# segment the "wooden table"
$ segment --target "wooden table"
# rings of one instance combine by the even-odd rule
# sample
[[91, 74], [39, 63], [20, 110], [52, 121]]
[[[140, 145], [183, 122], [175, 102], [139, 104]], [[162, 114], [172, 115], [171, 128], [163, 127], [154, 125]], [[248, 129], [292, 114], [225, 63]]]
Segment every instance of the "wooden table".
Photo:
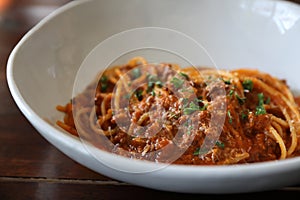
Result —
[[[42, 18], [58, 7], [68, 2], [68, 0], [0, 0], [0, 200], [15, 199], [55, 199], [127, 199], [139, 197], [146, 199], [220, 199], [225, 197], [223, 196], [181, 194], [164, 192], [143, 188], [113, 180], [90, 170], [75, 162], [66, 156], [45, 140], [29, 123], [21, 113], [15, 104], [9, 92], [6, 80], [6, 65], [7, 59], [12, 49], [23, 35]], [[226, 195], [225, 198], [229, 197], [235, 199], [250, 199], [259, 197], [263, 195], [268, 197], [275, 196], [277, 197], [289, 195], [300, 191], [300, 186], [289, 187], [273, 191], [259, 193], [232, 195]], [[300, 4], [300, 0], [293, 0], [299, 2]]]

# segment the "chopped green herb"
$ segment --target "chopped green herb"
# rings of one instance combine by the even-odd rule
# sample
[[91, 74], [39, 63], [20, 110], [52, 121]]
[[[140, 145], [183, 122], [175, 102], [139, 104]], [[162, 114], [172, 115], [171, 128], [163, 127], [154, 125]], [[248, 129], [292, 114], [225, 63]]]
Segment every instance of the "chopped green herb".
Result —
[[187, 132], [188, 135], [192, 134], [191, 133], [192, 128], [193, 130], [193, 126], [189, 126]]
[[200, 154], [200, 148], [199, 147], [194, 151], [193, 155], [197, 156], [198, 155]]
[[185, 81], [176, 77], [173, 77], [171, 81], [171, 82], [174, 86], [177, 90], [178, 89], [181, 88], [184, 82]]
[[257, 106], [256, 109], [256, 115], [261, 115], [266, 114], [266, 111], [264, 107], [262, 106]]
[[108, 81], [108, 77], [104, 75], [100, 78], [101, 84], [103, 82], [107, 82]]
[[265, 102], [265, 104], [270, 104], [271, 100], [271, 98], [269, 96]]
[[266, 111], [264, 107], [264, 95], [263, 93], [259, 93], [258, 96], [258, 101], [259, 99], [258, 106], [256, 108], [256, 113], [254, 114], [258, 115], [261, 115], [266, 114]]
[[153, 88], [154, 86], [154, 82], [150, 81], [152, 82], [148, 82], [148, 86], [149, 88]]
[[191, 94], [195, 93], [194, 92], [194, 90], [192, 89], [187, 88], [183, 88], [182, 87], [181, 92], [187, 92]]
[[180, 116], [181, 115], [174, 112], [172, 113], [170, 113], [170, 119], [172, 119], [173, 118], [177, 120]]
[[232, 118], [230, 110], [228, 110], [227, 113], [229, 119], [229, 123], [232, 124], [233, 122], [233, 118]]
[[163, 85], [161, 81], [160, 81], [156, 75], [152, 75], [148, 74], [147, 76], [148, 82], [148, 87], [146, 92], [149, 93], [151, 93], [153, 90], [154, 86], [156, 86], [160, 88], [164, 86]]
[[205, 102], [201, 99], [197, 98], [196, 101], [200, 103], [204, 103]]
[[141, 72], [139, 68], [134, 68], [132, 71], [133, 78], [135, 79], [141, 76]]
[[252, 80], [244, 80], [242, 84], [245, 91], [246, 90], [247, 90], [251, 92], [253, 89], [253, 84]]
[[187, 79], [188, 81], [189, 77], [187, 74], [186, 74], [182, 72], [178, 73], [183, 77]]
[[246, 99], [247, 98], [242, 98], [236, 93], [235, 95], [238, 100], [239, 104], [242, 105], [245, 103]]
[[230, 85], [231, 84], [231, 80], [223, 80], [226, 85]]
[[147, 80], [149, 81], [156, 82], [158, 79], [157, 75], [147, 74]]
[[183, 107], [187, 107], [189, 102], [189, 99], [187, 98], [182, 98]]
[[223, 142], [219, 141], [217, 141], [216, 144], [219, 148], [224, 149], [225, 148], [225, 144]]
[[101, 92], [106, 92], [106, 91], [108, 87], [108, 80], [107, 76], [103, 75], [100, 79], [101, 87]]
[[146, 91], [146, 93], [151, 93], [153, 91], [153, 87], [150, 87], [148, 84], [148, 87]]
[[209, 151], [207, 149], [203, 149], [198, 147], [193, 154], [195, 156], [196, 156], [207, 153]]
[[209, 104], [204, 104], [204, 106], [199, 109], [202, 111], [203, 111], [207, 109], [208, 105]]
[[229, 96], [232, 97], [234, 93], [234, 90], [232, 88], [229, 92]]
[[141, 101], [143, 98], [143, 94], [142, 96], [143, 90], [141, 89], [137, 89], [139, 90], [136, 90], [135, 94], [138, 100]]
[[192, 101], [189, 105], [189, 107], [184, 108], [184, 114], [187, 115], [191, 114], [196, 111], [200, 110], [200, 107], [193, 102]]
[[164, 86], [163, 85], [162, 82], [158, 80], [158, 81], [155, 82], [155, 85], [160, 88]]
[[264, 104], [264, 94], [263, 93], [259, 93], [258, 96], [259, 104], [260, 106]]
[[[243, 120], [247, 120], [248, 118], [248, 113], [249, 111], [243, 111], [241, 114], [242, 121]], [[244, 112], [248, 112], [246, 113]]]
[[158, 80], [157, 76], [149, 74], [147, 76], [148, 83], [148, 87], [153, 87], [156, 81], [158, 81]]
[[188, 127], [190, 122], [190, 119], [184, 122], [186, 123], [182, 124], [186, 127]]
[[152, 90], [150, 93], [154, 98], [156, 95], [155, 91]]
[[187, 105], [184, 105], [184, 109], [183, 111], [185, 115], [187, 115], [191, 114], [196, 111], [203, 111], [207, 108], [207, 104], [203, 104], [205, 105], [202, 107], [201, 107], [193, 102], [191, 102], [187, 108]]

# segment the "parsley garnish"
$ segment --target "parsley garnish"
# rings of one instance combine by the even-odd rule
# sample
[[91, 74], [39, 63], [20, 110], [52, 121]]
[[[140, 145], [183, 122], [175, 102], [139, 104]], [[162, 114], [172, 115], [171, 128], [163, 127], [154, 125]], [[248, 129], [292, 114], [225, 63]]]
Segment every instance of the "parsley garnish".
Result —
[[173, 118], [177, 120], [180, 116], [181, 115], [174, 112], [173, 112], [171, 113], [170, 114], [169, 118], [172, 119]]
[[247, 98], [242, 98], [236, 93], [235, 95], [238, 100], [239, 104], [242, 105], [245, 103], [246, 99]]
[[193, 126], [189, 126], [187, 132], [188, 135], [191, 135], [191, 131], [193, 128]]
[[141, 76], [141, 72], [139, 68], [134, 68], [132, 71], [133, 78], [135, 79]]
[[230, 85], [231, 84], [231, 80], [223, 80], [226, 85]]
[[103, 75], [100, 79], [101, 87], [101, 92], [106, 92], [106, 91], [108, 87], [108, 80], [107, 76]]
[[147, 76], [148, 82], [148, 87], [153, 87], [156, 81], [158, 81], [158, 77], [156, 75], [152, 75], [148, 74]]
[[155, 85], [160, 88], [163, 86], [162, 82], [158, 80], [158, 81], [155, 82]]
[[207, 108], [207, 104], [203, 104], [205, 105], [202, 107], [201, 107], [193, 102], [191, 102], [187, 108], [187, 105], [184, 105], [184, 107], [183, 111], [185, 115], [187, 115], [191, 114], [196, 111], [203, 111]]
[[229, 123], [232, 124], [233, 122], [233, 118], [232, 118], [230, 110], [228, 110], [227, 113], [229, 119]]
[[209, 151], [207, 149], [203, 149], [198, 147], [193, 154], [193, 155], [198, 156], [198, 155], [207, 153]]
[[182, 72], [178, 73], [183, 77], [187, 79], [188, 81], [189, 77], [187, 74], [186, 74]]
[[184, 108], [184, 114], [187, 115], [188, 115], [196, 111], [200, 110], [200, 109], [199, 105], [197, 105], [193, 102], [192, 101], [189, 105], [189, 107]]
[[246, 120], [248, 117], [249, 116], [244, 113], [242, 113], [241, 116], [242, 120]]
[[245, 91], [246, 90], [251, 92], [253, 89], [253, 84], [252, 80], [244, 80], [242, 84]]
[[152, 93], [153, 91], [154, 86], [156, 86], [160, 88], [163, 86], [162, 82], [160, 81], [156, 75], [149, 75], [147, 76], [148, 82], [147, 94], [148, 93]]
[[156, 94], [153, 90], [149, 93], [154, 97], [156, 96]]
[[187, 88], [183, 88], [182, 90], [181, 88], [181, 92], [187, 92], [191, 94], [195, 93], [194, 92], [194, 90], [192, 89]]
[[182, 98], [182, 102], [184, 107], [187, 107], [188, 105], [189, 99], [187, 98]]
[[216, 144], [219, 148], [224, 149], [225, 148], [225, 144], [223, 142], [219, 141], [217, 141]]
[[259, 99], [258, 104], [258, 106], [256, 108], [256, 113], [254, 114], [258, 115], [261, 115], [266, 114], [266, 111], [264, 107], [264, 95], [263, 93], [259, 93], [258, 96], [258, 101]]
[[203, 107], [200, 107], [200, 110], [203, 111], [207, 109], [208, 105], [209, 104], [204, 104]]
[[269, 96], [265, 102], [265, 104], [270, 104], [271, 100], [271, 98]]
[[143, 94], [142, 96], [143, 90], [141, 89], [137, 89], [139, 90], [136, 90], [135, 94], [138, 100], [141, 101], [143, 98]]
[[191, 122], [191, 120], [189, 119], [186, 121], [185, 121], [183, 125], [186, 127], [190, 127], [189, 126]]
[[[198, 147], [198, 149], [197, 147], [193, 154], [194, 156], [198, 156], [198, 155], [207, 153], [208, 151], [208, 149], [204, 148], [205, 149], [201, 148]], [[225, 144], [224, 143], [220, 141], [216, 141], [216, 143], [215, 144], [220, 148], [224, 149], [225, 148]]]
[[248, 118], [249, 110], [244, 110], [243, 112], [242, 110], [241, 116], [242, 120], [247, 120]]
[[181, 88], [184, 82], [185, 81], [176, 77], [173, 77], [171, 81], [171, 82], [174, 86], [177, 90], [178, 89]]
[[232, 88], [229, 92], [229, 96], [232, 97], [234, 93], [234, 90]]

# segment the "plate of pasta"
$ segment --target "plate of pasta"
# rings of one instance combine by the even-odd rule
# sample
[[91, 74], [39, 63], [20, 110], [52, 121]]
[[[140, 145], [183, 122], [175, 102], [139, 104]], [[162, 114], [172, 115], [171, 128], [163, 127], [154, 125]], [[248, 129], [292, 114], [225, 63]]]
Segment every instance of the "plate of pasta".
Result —
[[[149, 188], [175, 192], [220, 194], [253, 192], [271, 190], [300, 183], [300, 100], [299, 63], [297, 54], [300, 50], [300, 41], [298, 37], [300, 30], [300, 7], [293, 3], [271, 0], [238, 1], [234, 0], [219, 1], [215, 0], [191, 1], [189, 5], [181, 1], [153, 1], [140, 4], [135, 1], [102, 1], [91, 0], [71, 2], [46, 17], [22, 38], [10, 55], [7, 68], [7, 78], [10, 91], [21, 111], [42, 136], [73, 160], [97, 172], [115, 179]], [[101, 63], [110, 58], [116, 59], [115, 54], [120, 55], [119, 62], [111, 62], [109, 66]], [[155, 45], [165, 44], [172, 49], [168, 52], [163, 48], [156, 50]], [[133, 45], [130, 53], [118, 53], [129, 45]], [[138, 20], [133, 12], [128, 12], [133, 8], [141, 12]], [[119, 33], [129, 34], [131, 39], [124, 40]], [[141, 41], [144, 49], [132, 44]], [[182, 41], [179, 32], [188, 36]], [[107, 43], [113, 34], [114, 44]], [[105, 49], [97, 52], [100, 43]], [[197, 49], [205, 52], [201, 56]], [[87, 64], [94, 69], [84, 68]], [[31, 55], [38, 55], [33, 60]], [[186, 53], [192, 56], [181, 56]]]
[[[299, 110], [300, 98], [292, 93], [285, 81], [259, 70], [243, 68], [232, 70], [220, 70], [197, 67], [189, 67], [183, 68], [173, 63], [148, 64], [146, 59], [141, 57], [134, 57], [125, 65], [115, 66], [100, 73], [94, 82], [90, 83], [87, 88], [63, 105], [59, 105], [55, 108], [64, 114], [64, 117], [56, 122], [58, 126], [71, 134], [99, 147], [104, 150], [132, 158], [147, 160], [154, 162], [170, 162], [171, 154], [177, 154], [171, 164], [196, 165], [222, 165], [245, 164], [279, 160], [300, 156], [300, 147], [298, 139], [300, 116]], [[211, 149], [204, 145], [208, 141], [215, 144]]]

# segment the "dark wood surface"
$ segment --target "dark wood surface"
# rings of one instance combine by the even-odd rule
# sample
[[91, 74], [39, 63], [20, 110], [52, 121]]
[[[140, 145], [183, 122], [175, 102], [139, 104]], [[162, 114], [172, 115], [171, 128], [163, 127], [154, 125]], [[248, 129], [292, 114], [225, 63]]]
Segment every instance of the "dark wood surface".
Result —
[[[94, 172], [75, 162], [66, 156], [49, 143], [32, 127], [19, 110], [15, 104], [9, 92], [6, 80], [6, 65], [9, 54], [13, 48], [25, 33], [41, 19], [54, 9], [68, 2], [68, 0], [0, 0], [0, 200], [13, 199], [124, 199], [141, 197], [147, 199], [224, 199], [224, 195], [196, 195], [171, 193], [148, 189], [113, 180], [109, 178]], [[300, 192], [300, 186], [294, 186], [272, 191], [258, 193], [231, 195], [226, 195], [225, 198], [229, 197], [233, 199], [253, 199], [261, 196], [272, 197], [270, 196], [281, 197]], [[300, 3], [300, 0], [293, 1]]]

